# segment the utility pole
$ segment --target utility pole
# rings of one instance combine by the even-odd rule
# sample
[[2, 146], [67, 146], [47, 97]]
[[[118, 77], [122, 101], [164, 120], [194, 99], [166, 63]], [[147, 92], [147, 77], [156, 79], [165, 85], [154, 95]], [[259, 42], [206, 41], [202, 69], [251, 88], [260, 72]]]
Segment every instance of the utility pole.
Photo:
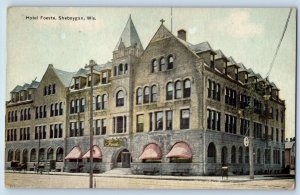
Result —
[[93, 87], [94, 83], [93, 72], [94, 66], [96, 66], [97, 65], [94, 60], [90, 60], [89, 63], [89, 65], [86, 65], [85, 68], [90, 68], [91, 76], [90, 94], [90, 159], [89, 157], [90, 165], [89, 182], [89, 188], [93, 188]]

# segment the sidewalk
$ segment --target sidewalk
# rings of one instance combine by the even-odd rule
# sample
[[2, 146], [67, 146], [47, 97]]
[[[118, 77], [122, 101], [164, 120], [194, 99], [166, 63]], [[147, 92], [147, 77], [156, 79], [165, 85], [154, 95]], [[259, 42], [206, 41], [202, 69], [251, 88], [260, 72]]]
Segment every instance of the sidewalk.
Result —
[[[228, 178], [220, 176], [179, 176], [157, 175], [131, 175], [133, 174], [125, 175], [107, 174], [101, 173], [96, 173], [92, 175], [95, 177], [94, 178], [100, 177], [107, 178], [126, 178], [131, 179], [129, 178], [140, 179], [145, 179], [166, 180], [172, 180], [193, 181], [201, 181], [222, 182], [244, 182], [248, 181], [265, 180], [271, 180], [282, 179], [284, 178], [277, 177], [273, 177], [270, 175], [255, 175], [255, 179], [253, 180], [249, 179], [249, 175], [240, 175], [228, 176]], [[90, 173], [79, 173], [57, 172], [44, 172], [41, 174], [46, 175], [53, 175], [80, 176], [84, 176], [88, 177]], [[9, 173], [18, 173], [31, 174], [35, 175], [36, 173], [32, 171], [15, 171], [7, 170], [4, 172]], [[281, 175], [276, 175], [279, 176]]]

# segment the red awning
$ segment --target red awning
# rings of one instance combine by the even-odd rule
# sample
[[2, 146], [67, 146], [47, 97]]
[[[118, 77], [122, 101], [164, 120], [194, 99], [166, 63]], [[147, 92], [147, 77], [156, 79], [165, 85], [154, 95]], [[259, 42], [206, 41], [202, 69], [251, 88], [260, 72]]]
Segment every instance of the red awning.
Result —
[[65, 158], [66, 160], [73, 159], [81, 159], [82, 157], [82, 152], [79, 146], [75, 146]]
[[[94, 159], [102, 159], [102, 153], [99, 147], [95, 145], [94, 144], [93, 149], [92, 153], [94, 154], [92, 154]], [[81, 158], [90, 158], [90, 151], [89, 149], [87, 153], [85, 153], [85, 155]]]
[[171, 150], [166, 156], [166, 157], [171, 158], [178, 158], [191, 159], [192, 157], [192, 153], [190, 148], [186, 143], [180, 142], [178, 143], [177, 143], [173, 146]]
[[142, 154], [139, 158], [141, 160], [159, 160], [163, 157], [162, 156], [161, 150], [159, 146], [155, 144], [149, 144], [144, 150]]

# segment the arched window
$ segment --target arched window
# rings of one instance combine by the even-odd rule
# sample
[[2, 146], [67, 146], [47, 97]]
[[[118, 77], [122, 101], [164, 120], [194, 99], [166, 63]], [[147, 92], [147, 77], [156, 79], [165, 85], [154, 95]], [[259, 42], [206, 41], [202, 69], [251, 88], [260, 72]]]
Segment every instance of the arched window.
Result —
[[216, 149], [214, 143], [210, 143], [208, 147], [208, 151], [207, 156], [208, 157], [207, 162], [210, 163], [216, 163]]
[[22, 122], [23, 118], [23, 108], [20, 113], [21, 113], [20, 115], [20, 119]]
[[51, 148], [49, 148], [47, 152], [47, 160], [53, 160], [53, 149]]
[[27, 113], [28, 111], [28, 120], [32, 119], [31, 118], [31, 109], [29, 107]]
[[102, 97], [102, 109], [107, 109], [108, 107], [108, 101], [107, 94], [103, 94]]
[[102, 100], [101, 95], [98, 95], [96, 98], [96, 110], [100, 110], [102, 105], [102, 101], [101, 103]]
[[59, 115], [63, 115], [63, 104], [64, 103], [60, 102], [59, 107]]
[[150, 91], [149, 87], [145, 87], [144, 90], [144, 103], [149, 103], [150, 95]]
[[83, 98], [81, 98], [80, 103], [80, 112], [84, 112], [85, 110], [85, 99]]
[[151, 102], [157, 102], [157, 86], [155, 85], [154, 84], [151, 88]]
[[43, 110], [43, 117], [46, 118], [47, 116], [47, 109], [46, 105], [44, 105]]
[[142, 88], [138, 88], [137, 91], [137, 99], [136, 100], [137, 104], [142, 104], [143, 99], [143, 95]]
[[123, 73], [123, 64], [119, 64], [118, 69], [119, 76], [120, 75], [124, 74]]
[[256, 154], [257, 158], [257, 163], [260, 164], [261, 162], [261, 153], [259, 147], [257, 150], [257, 156]]
[[20, 161], [20, 151], [18, 148], [15, 152], [15, 161], [21, 162]]
[[52, 84], [52, 93], [55, 94], [56, 92], [56, 85], [54, 84]]
[[48, 87], [48, 95], [51, 95], [52, 93], [52, 88], [51, 90], [52, 86], [50, 84]]
[[183, 98], [182, 97], [182, 85], [181, 81], [176, 81], [175, 86], [175, 99]]
[[[54, 116], [54, 105], [52, 103], [50, 106], [50, 115], [51, 117]], [[72, 106], [71, 108], [71, 114], [72, 112]], [[72, 100], [71, 103], [72, 105]]]
[[127, 62], [124, 66], [124, 74], [127, 74], [128, 72], [128, 66]]
[[184, 98], [190, 97], [191, 95], [191, 81], [189, 79], [185, 79], [187, 80], [184, 80], [184, 95], [183, 93]]
[[39, 109], [39, 118], [43, 118], [43, 106], [40, 106]]
[[170, 69], [173, 69], [173, 63], [174, 59], [172, 55], [171, 54], [168, 58], [168, 67], [166, 68]]
[[173, 83], [169, 82], [167, 85], [167, 89], [166, 100], [172, 100], [173, 98]]
[[236, 150], [235, 146], [232, 146], [231, 151], [231, 163], [236, 163]]
[[58, 136], [58, 124], [55, 124], [54, 127], [54, 138], [57, 138]]
[[119, 90], [116, 95], [116, 105], [117, 107], [124, 106], [124, 92], [121, 90]]
[[45, 161], [45, 151], [42, 147], [39, 151], [39, 159], [41, 162]]
[[36, 160], [36, 150], [34, 149], [32, 149], [30, 153], [30, 162], [35, 162]]
[[23, 157], [22, 161], [23, 163], [27, 163], [28, 161], [28, 153], [27, 149], [24, 149], [22, 155], [22, 159]]
[[239, 163], [243, 163], [243, 148], [241, 147], [239, 147]]
[[53, 125], [50, 125], [50, 138], [53, 138]]
[[27, 120], [27, 109], [24, 109], [24, 120]]
[[47, 86], [45, 86], [44, 89], [44, 96], [48, 95], [47, 94]]
[[163, 56], [160, 60], [160, 70], [162, 71], [166, 70], [166, 64], [165, 59]]
[[152, 62], [152, 72], [158, 72], [158, 63], [156, 59], [155, 58]]
[[59, 107], [58, 103], [55, 103], [55, 116], [57, 116], [58, 115]]
[[227, 163], [227, 148], [225, 145], [222, 149], [221, 160], [222, 165], [226, 165]]
[[7, 162], [9, 162], [13, 160], [13, 151], [11, 150], [9, 150], [7, 156]]
[[56, 151], [56, 161], [58, 162], [62, 162], [63, 160], [63, 149], [59, 147]]

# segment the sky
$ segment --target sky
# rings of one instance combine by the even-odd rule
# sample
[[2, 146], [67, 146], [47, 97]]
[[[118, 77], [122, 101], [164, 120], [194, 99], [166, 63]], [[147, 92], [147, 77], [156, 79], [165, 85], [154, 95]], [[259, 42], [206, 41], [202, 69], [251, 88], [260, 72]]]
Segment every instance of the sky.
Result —
[[[146, 47], [160, 25], [160, 20], [164, 18], [166, 27], [171, 30], [171, 8], [165, 8], [12, 8], [8, 10], [7, 43], [6, 92], [6, 100], [9, 100], [9, 93], [17, 84], [22, 85], [26, 82], [29, 83], [36, 78], [40, 81], [49, 63], [53, 64], [55, 68], [73, 72], [83, 67], [90, 59], [94, 59], [99, 65], [112, 60], [112, 54], [130, 14], [144, 48]], [[285, 8], [267, 8], [245, 9], [216, 8], [212, 9], [188, 8], [173, 8], [172, 31], [176, 36], [178, 29], [185, 29], [187, 33], [187, 41], [193, 44], [208, 41], [215, 50], [221, 49], [227, 57], [231, 56], [238, 62], [242, 62], [247, 68], [251, 68], [265, 77], [269, 68], [288, 15], [289, 9]], [[286, 137], [293, 137], [295, 133], [295, 86], [296, 64], [296, 10], [294, 9], [283, 41], [270, 75], [269, 80], [274, 82], [280, 90], [280, 97], [286, 101]], [[57, 18], [61, 16], [81, 17], [92, 16], [97, 20], [89, 21], [77, 21], [25, 20], [26, 16], [52, 16]]]

